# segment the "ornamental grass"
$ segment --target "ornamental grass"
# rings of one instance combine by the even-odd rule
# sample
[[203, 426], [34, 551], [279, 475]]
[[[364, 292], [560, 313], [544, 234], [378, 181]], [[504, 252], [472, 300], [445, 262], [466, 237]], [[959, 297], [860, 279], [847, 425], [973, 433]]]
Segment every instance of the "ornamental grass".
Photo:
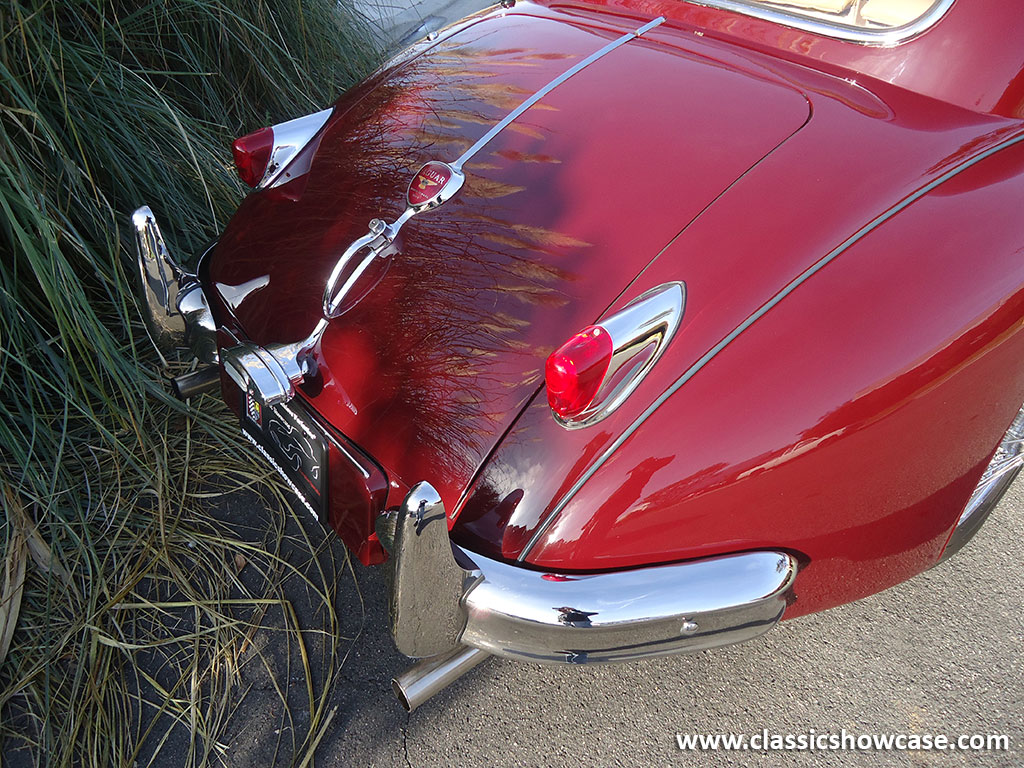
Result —
[[[0, 6], [0, 574], [0, 753], [18, 764], [66, 766], [155, 764], [196, 765], [222, 763], [239, 701], [246, 695], [246, 664], [271, 667], [260, 651], [260, 632], [282, 633], [297, 664], [270, 681], [282, 703], [282, 739], [266, 764], [306, 762], [330, 723], [329, 696], [341, 659], [334, 593], [345, 564], [323, 555], [294, 520], [280, 489], [235, 431], [237, 426], [213, 396], [185, 405], [168, 396], [160, 357], [148, 338], [133, 299], [134, 253], [128, 217], [137, 205], [149, 204], [163, 223], [169, 248], [185, 262], [217, 233], [243, 194], [230, 165], [230, 141], [245, 132], [323, 108], [378, 63], [380, 51], [353, 9], [328, 0], [171, 0], [149, 3], [97, 0], [9, 0]], [[251, 496], [275, 497], [284, 512], [258, 521], [232, 510], [240, 488]], [[287, 727], [297, 700], [310, 717], [294, 728]], [[302, 621], [293, 601], [297, 584], [306, 604]], [[172, 373], [185, 373], [188, 363], [168, 360]]]

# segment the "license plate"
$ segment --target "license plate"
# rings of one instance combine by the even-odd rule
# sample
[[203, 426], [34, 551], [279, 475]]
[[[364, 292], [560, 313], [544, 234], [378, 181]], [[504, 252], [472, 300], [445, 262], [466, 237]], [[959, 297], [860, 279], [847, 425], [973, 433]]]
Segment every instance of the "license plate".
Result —
[[300, 408], [285, 404], [268, 407], [251, 387], [244, 393], [241, 414], [242, 433], [254, 444], [294, 491], [305, 508], [318, 520], [325, 520], [327, 487], [328, 449], [326, 434]]

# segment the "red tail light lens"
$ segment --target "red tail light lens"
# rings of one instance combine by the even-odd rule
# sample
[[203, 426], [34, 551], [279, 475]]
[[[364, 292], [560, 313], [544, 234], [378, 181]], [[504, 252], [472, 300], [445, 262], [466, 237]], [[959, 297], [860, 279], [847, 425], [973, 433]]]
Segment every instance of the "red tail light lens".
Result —
[[235, 140], [232, 146], [232, 150], [235, 164], [240, 179], [250, 187], [256, 187], [263, 178], [267, 169], [274, 143], [274, 133], [272, 128], [267, 127], [246, 135]]
[[545, 377], [549, 405], [558, 416], [567, 419], [580, 414], [594, 401], [610, 365], [613, 353], [613, 345], [610, 335], [601, 326], [590, 326], [572, 337], [548, 358], [545, 368]]

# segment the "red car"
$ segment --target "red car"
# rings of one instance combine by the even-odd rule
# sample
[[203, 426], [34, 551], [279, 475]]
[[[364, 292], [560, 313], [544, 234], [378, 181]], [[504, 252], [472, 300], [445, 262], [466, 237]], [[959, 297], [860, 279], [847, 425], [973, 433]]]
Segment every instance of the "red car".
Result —
[[758, 637], [777, 622], [861, 598], [935, 566], [970, 539], [1021, 466], [1024, 431], [1024, 14], [1006, 0], [568, 0], [551, 4], [509, 0], [411, 48], [325, 111], [244, 136], [232, 148], [241, 177], [254, 188], [193, 275], [171, 260], [149, 208], [136, 212], [144, 303], [154, 340], [163, 347], [188, 346], [204, 365], [173, 382], [183, 397], [214, 387], [239, 414], [242, 432], [283, 475], [305, 508], [367, 564], [390, 562], [393, 578], [390, 620], [397, 648], [420, 661], [393, 684], [409, 709], [490, 654], [541, 662], [610, 662], [704, 649]]

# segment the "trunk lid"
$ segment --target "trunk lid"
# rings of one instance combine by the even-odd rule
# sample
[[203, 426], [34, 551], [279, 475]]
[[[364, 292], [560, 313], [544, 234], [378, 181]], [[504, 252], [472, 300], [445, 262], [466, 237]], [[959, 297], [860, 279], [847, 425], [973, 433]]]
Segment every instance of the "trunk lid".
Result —
[[[596, 320], [655, 256], [723, 191], [804, 124], [810, 113], [803, 93], [734, 56], [717, 58], [718, 46], [660, 28], [617, 49], [568, 80], [501, 132], [465, 166], [466, 183], [453, 200], [413, 218], [401, 229], [397, 255], [378, 264], [356, 289], [363, 297], [328, 326], [319, 353], [319, 375], [300, 392], [330, 423], [374, 456], [400, 484], [429, 479], [451, 511], [487, 456], [541, 385], [545, 357], [574, 332]], [[256, 343], [293, 342], [307, 335], [319, 319], [322, 291], [338, 257], [376, 218], [393, 221], [404, 211], [406, 190], [418, 167], [431, 160], [451, 162], [523, 100], [576, 63], [636, 25], [611, 31], [529, 6], [527, 12], [488, 17], [395, 69], [339, 107], [323, 132], [307, 175], [282, 187], [248, 196], [226, 229], [209, 266], [209, 279], [225, 298], [244, 335]]]

